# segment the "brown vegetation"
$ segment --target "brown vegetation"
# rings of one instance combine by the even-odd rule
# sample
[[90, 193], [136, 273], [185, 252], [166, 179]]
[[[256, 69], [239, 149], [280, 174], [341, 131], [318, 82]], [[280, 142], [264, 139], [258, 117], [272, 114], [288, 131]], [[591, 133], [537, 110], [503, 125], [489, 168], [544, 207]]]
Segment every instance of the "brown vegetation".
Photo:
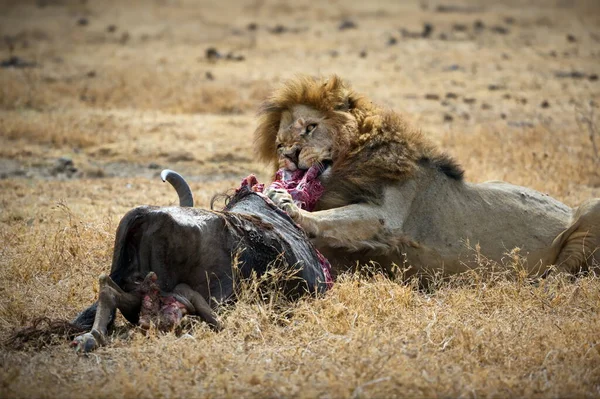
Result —
[[[266, 181], [269, 174], [251, 150], [256, 108], [278, 82], [296, 73], [339, 74], [378, 103], [403, 112], [407, 119], [462, 163], [468, 181], [505, 180], [546, 192], [573, 206], [600, 194], [600, 166], [597, 155], [599, 102], [600, 13], [596, 1], [555, 5], [535, 0], [526, 4], [510, 2], [430, 3], [424, 2], [340, 3], [228, 1], [224, 2], [39, 0], [1, 2], [0, 11], [0, 161], [0, 339], [3, 343], [15, 330], [29, 326], [36, 318], [69, 319], [96, 299], [98, 275], [109, 268], [115, 229], [121, 215], [137, 204], [176, 204], [176, 194], [156, 176], [162, 166], [176, 169], [189, 179], [199, 206], [207, 207], [213, 194], [231, 189], [249, 172]], [[600, 279], [592, 275], [575, 280], [557, 275], [533, 284], [522, 276], [484, 275], [475, 271], [421, 291], [414, 285], [375, 274], [371, 276], [344, 275], [325, 297], [288, 304], [260, 301], [251, 294], [221, 312], [225, 330], [216, 334], [203, 324], [192, 321], [186, 334], [143, 333], [119, 319], [110, 344], [88, 357], [77, 357], [60, 334], [39, 350], [32, 344], [19, 351], [0, 346], [0, 397], [482, 397], [596, 397], [600, 395]], [[55, 164], [59, 156], [71, 159], [77, 171], [68, 175]], [[519, 268], [519, 256], [514, 251], [509, 266]]]

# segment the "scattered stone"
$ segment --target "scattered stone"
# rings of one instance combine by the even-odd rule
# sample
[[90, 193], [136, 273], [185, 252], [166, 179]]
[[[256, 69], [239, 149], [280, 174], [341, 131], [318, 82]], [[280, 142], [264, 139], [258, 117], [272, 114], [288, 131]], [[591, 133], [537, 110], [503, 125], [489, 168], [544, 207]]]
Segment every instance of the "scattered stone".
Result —
[[591, 81], [597, 81], [598, 79], [598, 75], [596, 74], [592, 74], [588, 76], [588, 79]]
[[454, 119], [452, 115], [446, 113], [443, 118], [444, 122], [450, 122], [454, 120], [452, 119]]
[[87, 19], [88, 18], [82, 17], [77, 20], [77, 24], [80, 26], [87, 26], [89, 24], [89, 20]]
[[480, 7], [469, 6], [455, 5], [439, 5], [436, 7], [436, 11], [440, 13], [472, 13], [481, 11]]
[[506, 119], [507, 117], [508, 116], [504, 113], [501, 113], [500, 115], [501, 119]]
[[431, 37], [431, 35], [434, 29], [433, 25], [429, 23], [425, 23], [421, 32], [415, 32], [409, 31], [406, 29], [401, 29], [401, 33], [404, 38], [410, 38], [414, 39], [423, 38], [427, 38]]
[[228, 60], [237, 61], [243, 61], [245, 60], [245, 56], [241, 55], [235, 55], [234, 53], [230, 52], [226, 55], [226, 59]]
[[12, 56], [6, 60], [0, 61], [0, 67], [5, 68], [28, 68], [35, 67], [38, 65], [34, 62], [31, 62], [23, 60], [22, 58], [16, 56]]
[[55, 164], [51, 170], [51, 174], [53, 175], [62, 174], [66, 174], [69, 178], [78, 171], [74, 164], [71, 158], [67, 157], [58, 158]]
[[222, 56], [215, 47], [210, 47], [205, 50], [205, 57], [209, 60], [214, 60], [222, 58]]
[[423, 38], [427, 38], [430, 37], [434, 29], [433, 25], [429, 23], [425, 23], [423, 27], [423, 30], [421, 35]]
[[480, 31], [484, 29], [485, 28], [485, 24], [480, 20], [475, 20], [473, 24], [473, 28], [477, 31]]
[[512, 58], [506, 53], [502, 53], [502, 59], [504, 60], [508, 60]]
[[425, 99], [430, 100], [439, 100], [439, 95], [430, 93], [425, 95]]
[[475, 98], [465, 98], [463, 99], [464, 103], [469, 104], [473, 104], [477, 101], [476, 100]]
[[329, 55], [333, 58], [335, 58], [339, 56], [339, 52], [338, 51], [334, 49], [329, 52]]
[[453, 92], [449, 92], [447, 93], [446, 93], [445, 97], [448, 99], [457, 99], [458, 97], [459, 96], [455, 93]]
[[586, 74], [582, 72], [578, 71], [572, 71], [568, 72], [562, 71], [558, 71], [554, 74], [556, 78], [565, 78], [582, 79], [586, 77]]
[[270, 32], [274, 34], [281, 34], [287, 32], [288, 29], [284, 26], [280, 24], [279, 24], [274, 27], [270, 29]]
[[250, 31], [255, 31], [259, 28], [258, 27], [257, 23], [251, 22], [246, 27], [247, 30]]
[[512, 96], [508, 93], [504, 93], [506, 94], [503, 94], [502, 98], [506, 99], [510, 99], [511, 97]]
[[566, 37], [567, 41], [571, 43], [573, 43], [577, 41], [576, 37], [574, 35], [570, 34], [569, 33]]
[[548, 55], [551, 57], [556, 58], [558, 55], [556, 51], [552, 50]]
[[450, 102], [446, 100], [444, 100], [439, 103], [443, 106], [449, 106], [450, 104]]
[[457, 71], [461, 69], [459, 64], [453, 64], [444, 68], [443, 70], [447, 72], [453, 71]]
[[546, 100], [545, 100], [539, 105], [543, 108], [549, 108], [550, 106], [549, 102]]
[[108, 25], [106, 29], [108, 31], [106, 32], [112, 33], [116, 32], [117, 28], [116, 25], [112, 24], [110, 25]]
[[460, 32], [464, 32], [468, 30], [468, 29], [467, 25], [463, 24], [460, 24], [456, 23], [452, 25], [452, 29], [455, 31]]
[[468, 120], [470, 119], [470, 115], [466, 112], [464, 112], [460, 115], [462, 116], [464, 120]]
[[514, 18], [509, 16], [504, 18], [504, 22], [509, 25], [513, 25], [515, 21], [515, 19]]
[[481, 109], [484, 110], [488, 110], [492, 109], [492, 106], [490, 104], [486, 103], [482, 103], [481, 105]]
[[96, 76], [96, 72], [93, 70], [90, 71], [86, 73], [86, 77], [91, 78], [97, 77]]
[[355, 29], [357, 28], [357, 24], [354, 21], [350, 20], [345, 20], [341, 22], [338, 27], [339, 30]]
[[492, 91], [496, 91], [505, 89], [505, 87], [500, 85], [495, 84], [491, 84], [489, 85], [488, 86], [488, 90]]
[[505, 35], [509, 33], [509, 29], [505, 27], [498, 25], [497, 25], [490, 28], [491, 31], [498, 34]]
[[366, 58], [368, 54], [366, 50], [362, 50], [359, 54], [359, 57], [362, 58]]
[[206, 71], [205, 74], [206, 79], [211, 81], [215, 80], [215, 78], [211, 71]]
[[160, 167], [160, 165], [154, 162], [150, 162], [152, 163], [148, 164], [148, 168], [151, 169], [159, 169]]
[[387, 41], [387, 45], [390, 46], [397, 44], [397, 39], [394, 37], [389, 37]]

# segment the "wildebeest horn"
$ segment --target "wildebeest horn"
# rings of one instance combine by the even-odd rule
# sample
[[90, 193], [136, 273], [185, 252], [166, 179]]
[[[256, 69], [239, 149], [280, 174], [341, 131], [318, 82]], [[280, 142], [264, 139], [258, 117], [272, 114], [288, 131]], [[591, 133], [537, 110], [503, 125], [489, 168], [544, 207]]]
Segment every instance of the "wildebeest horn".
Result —
[[163, 182], [168, 181], [175, 189], [179, 197], [179, 202], [180, 206], [185, 207], [193, 207], [194, 204], [192, 191], [189, 186], [185, 180], [181, 175], [174, 171], [166, 169], [161, 172], [161, 178]]

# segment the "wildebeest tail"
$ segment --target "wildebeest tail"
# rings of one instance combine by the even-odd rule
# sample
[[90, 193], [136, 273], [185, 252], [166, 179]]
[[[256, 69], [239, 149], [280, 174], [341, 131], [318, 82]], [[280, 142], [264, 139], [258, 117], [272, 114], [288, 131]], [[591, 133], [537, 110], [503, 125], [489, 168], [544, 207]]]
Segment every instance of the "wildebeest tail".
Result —
[[[97, 302], [96, 302], [79, 313], [76, 317], [71, 323], [75, 326], [85, 330], [90, 330], [93, 325], [96, 313], [97, 307]], [[112, 315], [111, 319], [114, 319], [114, 315]]]

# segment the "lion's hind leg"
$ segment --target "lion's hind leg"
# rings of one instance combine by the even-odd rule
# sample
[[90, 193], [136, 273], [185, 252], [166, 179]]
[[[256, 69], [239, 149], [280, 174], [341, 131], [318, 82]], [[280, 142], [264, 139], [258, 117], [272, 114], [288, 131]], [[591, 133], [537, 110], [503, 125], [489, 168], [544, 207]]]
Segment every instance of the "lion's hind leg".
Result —
[[141, 300], [140, 296], [133, 293], [128, 293], [122, 290], [108, 275], [102, 274], [99, 279], [100, 290], [94, 322], [91, 332], [76, 337], [72, 344], [78, 352], [86, 353], [92, 351], [100, 346], [105, 344], [108, 326], [115, 310], [118, 309], [123, 313], [130, 313], [139, 311]]
[[575, 274], [587, 271], [592, 268], [600, 268], [600, 199], [592, 199], [585, 202], [577, 208], [572, 224], [554, 240], [553, 247], [560, 248], [555, 264], [559, 271], [564, 271]]

